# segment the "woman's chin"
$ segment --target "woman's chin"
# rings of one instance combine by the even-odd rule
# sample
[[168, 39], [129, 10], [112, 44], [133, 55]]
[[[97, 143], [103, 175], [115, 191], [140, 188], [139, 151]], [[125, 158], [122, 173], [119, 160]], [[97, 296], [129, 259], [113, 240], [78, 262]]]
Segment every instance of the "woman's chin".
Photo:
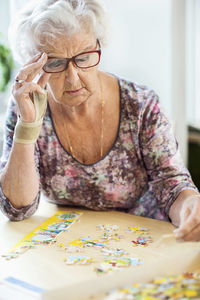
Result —
[[69, 106], [74, 107], [78, 106], [84, 103], [88, 98], [86, 95], [82, 94], [83, 95], [78, 95], [65, 93], [64, 94], [61, 101], [63, 105], [64, 104], [65, 104]]

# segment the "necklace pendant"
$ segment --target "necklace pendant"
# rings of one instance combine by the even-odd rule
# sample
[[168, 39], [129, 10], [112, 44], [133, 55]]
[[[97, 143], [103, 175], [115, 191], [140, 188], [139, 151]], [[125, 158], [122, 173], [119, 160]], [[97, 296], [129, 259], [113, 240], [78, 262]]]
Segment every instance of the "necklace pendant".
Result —
[[71, 145], [69, 146], [71, 154], [73, 155], [73, 149]]

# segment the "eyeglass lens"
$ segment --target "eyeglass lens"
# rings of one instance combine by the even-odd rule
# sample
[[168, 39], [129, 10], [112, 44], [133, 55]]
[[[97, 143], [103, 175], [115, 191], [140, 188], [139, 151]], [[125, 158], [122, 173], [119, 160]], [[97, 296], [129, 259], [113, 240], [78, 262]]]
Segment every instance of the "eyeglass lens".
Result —
[[[77, 67], [82, 68], [87, 68], [92, 67], [98, 64], [99, 62], [100, 57], [99, 52], [97, 52], [93, 51], [95, 52], [83, 53], [78, 55], [73, 58], [73, 60]], [[60, 72], [64, 71], [67, 67], [70, 59], [62, 58], [64, 59], [58, 58], [49, 58], [47, 61], [47, 62], [43, 68], [45, 72]]]

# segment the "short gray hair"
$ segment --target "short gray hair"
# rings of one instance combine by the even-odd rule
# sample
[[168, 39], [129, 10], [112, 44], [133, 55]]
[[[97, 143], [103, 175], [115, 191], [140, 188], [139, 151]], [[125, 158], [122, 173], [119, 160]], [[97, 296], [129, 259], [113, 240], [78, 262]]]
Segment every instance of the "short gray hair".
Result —
[[95, 35], [100, 42], [102, 46], [105, 46], [107, 42], [108, 32], [108, 16], [103, 3], [101, 0], [32, 0], [17, 14], [9, 28], [8, 35], [14, 58], [18, 62], [23, 64], [42, 49], [44, 49], [46, 44], [52, 44], [58, 36], [69, 36], [80, 31], [82, 26], [87, 26]]

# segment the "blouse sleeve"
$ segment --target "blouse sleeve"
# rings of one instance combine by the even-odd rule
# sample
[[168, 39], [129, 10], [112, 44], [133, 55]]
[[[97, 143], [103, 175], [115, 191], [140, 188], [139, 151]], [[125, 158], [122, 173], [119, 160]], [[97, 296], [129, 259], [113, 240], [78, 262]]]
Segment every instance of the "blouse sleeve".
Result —
[[192, 181], [191, 177], [182, 160], [179, 150], [178, 145], [173, 133], [172, 127], [161, 109], [157, 95], [153, 91], [149, 91], [146, 96], [146, 100], [140, 118], [140, 145], [144, 163], [147, 172], [150, 191], [156, 198], [158, 207], [164, 215], [168, 216], [169, 210], [179, 193], [185, 189], [192, 189], [197, 191], [197, 189]]
[[[12, 146], [15, 126], [17, 119], [17, 111], [15, 102], [11, 99], [9, 103], [7, 113], [5, 127], [4, 131], [3, 150], [2, 156], [0, 162], [0, 177], [2, 173], [9, 158]], [[4, 194], [2, 189], [1, 182], [0, 183], [0, 207], [3, 213], [12, 221], [19, 221], [29, 217], [35, 212], [39, 204], [40, 194], [40, 189], [36, 197], [31, 204], [28, 205], [19, 209], [14, 208], [13, 206]], [[39, 174], [39, 153], [37, 149], [35, 151], [35, 161], [38, 172], [38, 176]]]

